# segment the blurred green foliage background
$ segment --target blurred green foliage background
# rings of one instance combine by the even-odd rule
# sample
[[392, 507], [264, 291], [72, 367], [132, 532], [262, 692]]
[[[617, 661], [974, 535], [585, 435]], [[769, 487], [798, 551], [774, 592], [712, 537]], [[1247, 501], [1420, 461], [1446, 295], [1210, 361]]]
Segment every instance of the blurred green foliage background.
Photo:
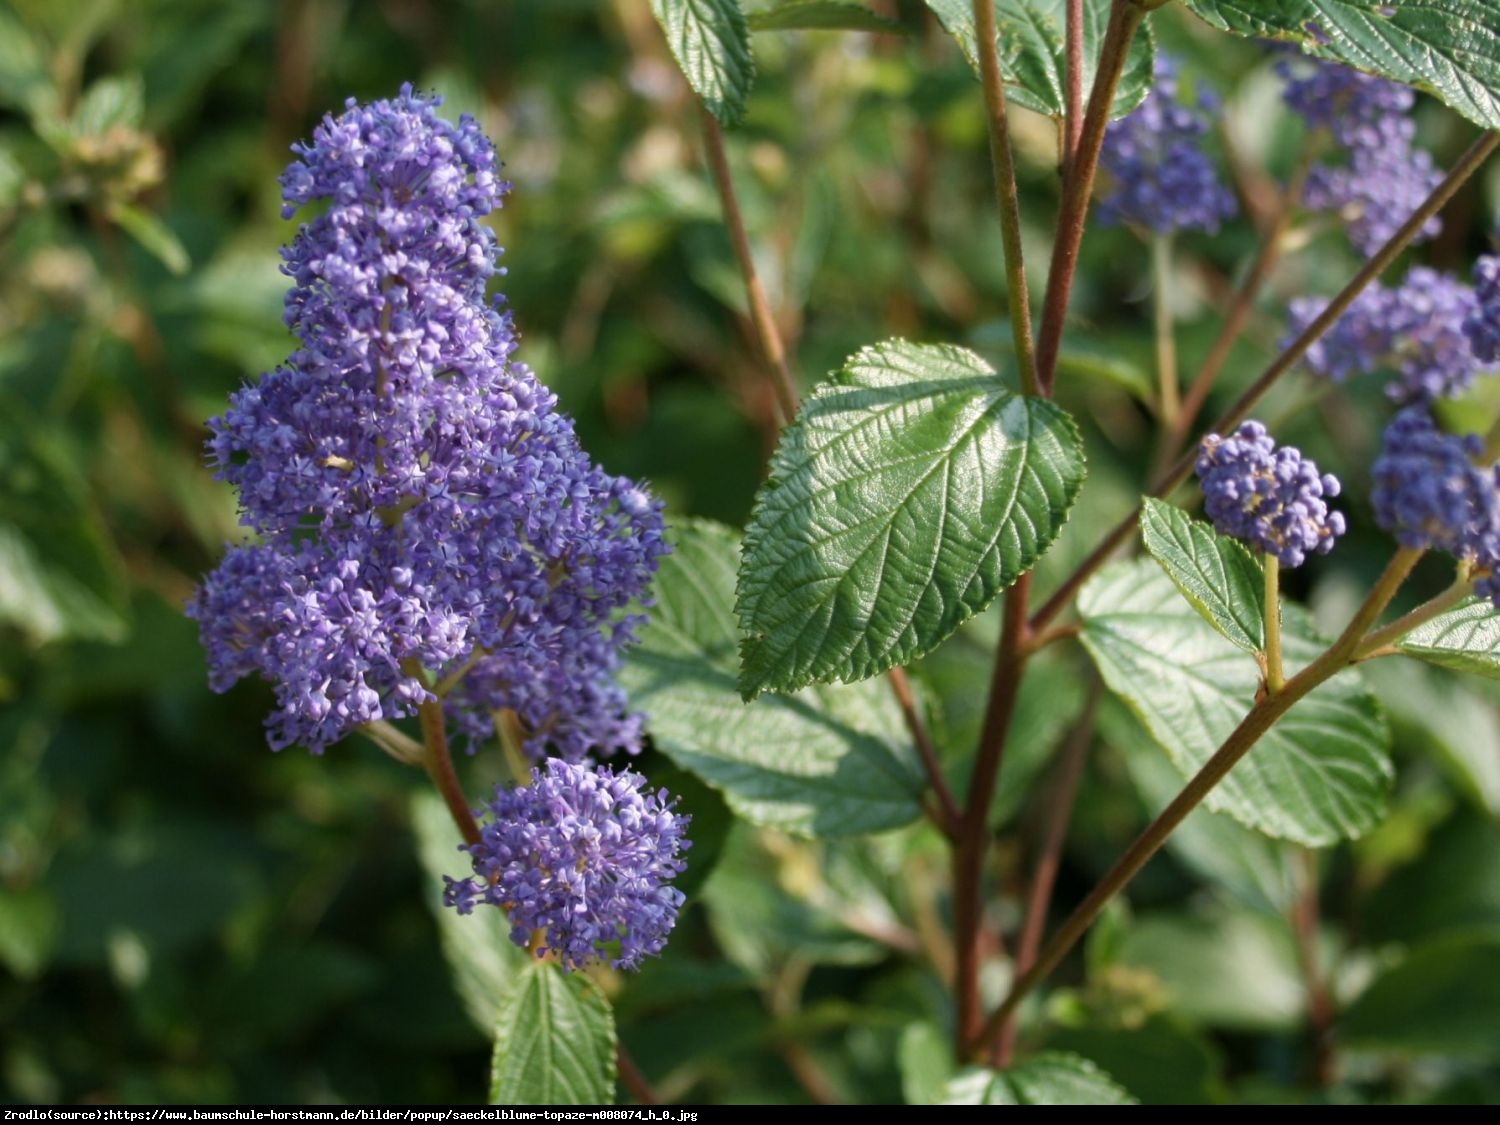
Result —
[[[488, 1046], [449, 984], [407, 810], [425, 780], [353, 738], [322, 758], [264, 748], [265, 687], [209, 694], [195, 628], [180, 612], [194, 583], [238, 533], [232, 495], [201, 466], [204, 425], [235, 387], [286, 358], [277, 247], [290, 236], [275, 183], [292, 143], [346, 99], [390, 96], [407, 79], [483, 120], [516, 187], [496, 222], [526, 360], [558, 392], [592, 453], [612, 471], [647, 478], [673, 511], [742, 524], [774, 435], [774, 407], [742, 320], [743, 293], [699, 152], [697, 112], [641, 0], [2, 0], [0, 31], [0, 1100], [22, 1103], [472, 1101], [482, 1097]], [[894, 335], [967, 343], [1004, 362], [1004, 283], [977, 83], [918, 3], [882, 4], [904, 33], [757, 35], [761, 76], [731, 153], [761, 265], [806, 386], [861, 345]], [[902, 941], [941, 910], [910, 882], [942, 861], [926, 838], [820, 847], [724, 828], [712, 796], [687, 789], [705, 832], [692, 879], [712, 878], [685, 915], [671, 953], [617, 1003], [623, 1039], [664, 1089], [694, 1100], [806, 1100], [810, 1081], [843, 1098], [899, 1099], [890, 1060], [906, 1022], [945, 1017], [938, 977], [869, 936], [870, 918], [894, 918]], [[1054, 998], [1052, 1042], [1087, 1054], [1145, 1100], [1276, 1099], [1298, 1088], [1301, 1006], [1294, 951], [1280, 922], [1194, 880], [1202, 867], [1165, 857], [1132, 893], [1141, 921], [1120, 910], [1095, 942], [1086, 983]], [[1385, 943], [1500, 924], [1500, 723], [1484, 688], [1407, 668], [1392, 706], [1403, 764], [1395, 815], [1376, 836], [1332, 858], [1334, 926], [1365, 950], [1348, 971], [1369, 974]], [[1043, 584], [1122, 511], [1149, 467], [1148, 419], [1137, 398], [1151, 356], [1142, 249], [1127, 231], [1100, 231], [1088, 240], [1059, 397], [1085, 426], [1093, 475]], [[1263, 202], [1295, 146], [1256, 47], [1202, 36], [1165, 13], [1157, 34], [1234, 92], [1231, 143], [1243, 199]], [[1064, 898], [1089, 884], [1144, 818], [1144, 735], [1109, 707], [1064, 874]], [[1362, 474], [1387, 412], [1376, 388], [1331, 398], [1295, 382], [1271, 402], [1282, 432], [1340, 474]], [[1184, 244], [1177, 287], [1185, 370], [1204, 352], [1252, 229]], [[1225, 378], [1232, 392], [1272, 353], [1287, 295], [1334, 291], [1353, 262], [1327, 239], [1289, 261]], [[1023, 113], [1017, 120], [1031, 268], [1043, 269], [1055, 193], [1051, 124]], [[953, 746], [982, 698], [986, 620], [925, 670], [948, 698]], [[1352, 544], [1316, 573], [1315, 606], [1346, 606], [1384, 554], [1356, 500]], [[1494, 1027], [1464, 1063], [1406, 1076], [1397, 1096], [1494, 1095]], [[1077, 654], [1036, 676], [1034, 773], [1079, 701]], [[1467, 192], [1424, 260], [1459, 269], [1485, 240], [1487, 188]], [[1421, 139], [1443, 159], [1463, 148], [1469, 127], [1424, 104]], [[1039, 829], [1018, 789], [1005, 799], [1022, 843]], [[1247, 956], [1270, 967], [1236, 994]]]

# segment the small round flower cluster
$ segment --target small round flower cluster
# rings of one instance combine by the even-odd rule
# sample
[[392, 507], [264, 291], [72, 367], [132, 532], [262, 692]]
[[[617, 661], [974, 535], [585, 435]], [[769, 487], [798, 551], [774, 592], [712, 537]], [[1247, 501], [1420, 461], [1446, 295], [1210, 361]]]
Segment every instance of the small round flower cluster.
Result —
[[1463, 325], [1463, 329], [1476, 356], [1486, 362], [1500, 361], [1500, 256], [1484, 255], [1479, 258], [1473, 269], [1475, 303]]
[[1277, 447], [1262, 423], [1247, 420], [1228, 438], [1212, 433], [1202, 441], [1195, 467], [1204, 492], [1206, 513], [1219, 533], [1245, 541], [1256, 550], [1276, 557], [1285, 568], [1300, 566], [1309, 553], [1327, 553], [1346, 529], [1343, 514], [1328, 509], [1327, 500], [1340, 494], [1339, 482], [1330, 474], [1319, 475], [1316, 465], [1293, 447]]
[[1200, 144], [1220, 103], [1211, 92], [1200, 88], [1193, 104], [1183, 102], [1175, 64], [1160, 53], [1157, 58], [1154, 85], [1140, 108], [1108, 126], [1100, 161], [1109, 178], [1109, 191], [1099, 200], [1099, 221], [1112, 225], [1134, 224], [1160, 234], [1196, 229], [1211, 233], [1236, 212], [1236, 203]]
[[[1398, 230], [1443, 178], [1428, 152], [1414, 147], [1415, 125], [1409, 115], [1415, 96], [1408, 87], [1331, 62], [1285, 54], [1276, 65], [1286, 82], [1283, 101], [1312, 127], [1326, 130], [1347, 156], [1347, 164], [1318, 164], [1309, 173], [1303, 202], [1309, 209], [1336, 213], [1345, 219], [1350, 242], [1365, 255], [1372, 255]], [[1424, 225], [1419, 238], [1433, 238], [1441, 228], [1436, 217]]]
[[[1464, 393], [1477, 377], [1495, 371], [1473, 345], [1475, 321], [1482, 315], [1481, 300], [1476, 291], [1450, 276], [1426, 267], [1413, 267], [1399, 286], [1387, 289], [1375, 283], [1364, 290], [1327, 333], [1309, 349], [1303, 362], [1313, 373], [1337, 382], [1386, 368], [1396, 373], [1385, 389], [1389, 397], [1400, 403], [1425, 402]], [[1298, 335], [1327, 307], [1326, 299], [1302, 298], [1291, 302], [1289, 339]]]
[[512, 924], [512, 940], [525, 947], [539, 930], [544, 944], [536, 954], [552, 951], [571, 969], [606, 960], [617, 968], [632, 969], [663, 948], [685, 896], [666, 882], [685, 869], [677, 854], [691, 845], [682, 835], [689, 818], [673, 811], [674, 804], [660, 791], [641, 793], [642, 776], [631, 771], [593, 770], [551, 758], [544, 772], [534, 769], [530, 785], [497, 790], [479, 843], [462, 848], [472, 856], [474, 876], [460, 880], [446, 878], [445, 903], [468, 915], [479, 902], [504, 908]]
[[323, 121], [282, 177], [286, 213], [327, 201], [282, 253], [292, 283], [284, 314], [300, 345], [284, 365], [234, 395], [226, 414], [211, 421], [210, 457], [219, 477], [238, 488], [243, 523], [261, 537], [260, 545], [232, 548], [188, 608], [199, 624], [216, 690], [256, 672], [274, 684], [277, 706], [266, 725], [274, 749], [298, 742], [317, 752], [363, 723], [412, 714], [445, 676], [458, 685], [444, 699], [449, 718], [473, 737], [488, 736], [496, 710], [515, 711], [533, 755], [551, 751], [569, 757], [639, 747], [640, 729], [612, 675], [637, 619], [624, 611], [644, 599], [664, 544], [659, 506], [631, 481], [608, 476], [592, 464], [550, 393], [512, 355], [517, 343], [510, 319], [485, 293], [499, 254], [493, 233], [479, 221], [502, 202], [493, 149], [472, 118], [454, 125], [435, 114], [439, 99], [414, 94], [408, 85], [396, 99], [358, 106]]
[[1500, 462], [1483, 464], [1484, 445], [1477, 435], [1456, 436], [1442, 431], [1425, 408], [1409, 407], [1398, 414], [1385, 431], [1382, 451], [1374, 464], [1372, 501], [1378, 525], [1391, 532], [1404, 547], [1438, 548], [1466, 562], [1475, 576], [1475, 590], [1500, 606]]

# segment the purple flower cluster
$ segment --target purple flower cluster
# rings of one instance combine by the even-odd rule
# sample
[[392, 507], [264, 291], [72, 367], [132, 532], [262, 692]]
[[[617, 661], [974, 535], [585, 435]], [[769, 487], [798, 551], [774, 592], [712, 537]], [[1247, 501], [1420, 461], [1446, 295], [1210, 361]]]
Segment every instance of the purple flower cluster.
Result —
[[[1387, 79], [1367, 75], [1336, 63], [1288, 55], [1279, 60], [1276, 67], [1286, 80], [1283, 100], [1313, 128], [1326, 130], [1347, 157], [1347, 163], [1315, 165], [1308, 176], [1303, 203], [1312, 210], [1336, 213], [1345, 219], [1350, 242], [1365, 255], [1371, 255], [1395, 233], [1443, 178], [1428, 153], [1413, 146], [1415, 126], [1409, 115], [1415, 99], [1412, 89]], [[1435, 217], [1423, 227], [1420, 238], [1436, 236], [1441, 226]]]
[[1339, 482], [1330, 474], [1319, 475], [1316, 465], [1293, 447], [1277, 447], [1261, 423], [1247, 420], [1228, 438], [1212, 433], [1202, 441], [1195, 468], [1205, 494], [1205, 512], [1221, 534], [1244, 540], [1256, 550], [1275, 556], [1285, 568], [1300, 566], [1309, 553], [1327, 553], [1346, 529], [1343, 514], [1329, 510], [1326, 500], [1340, 494]]
[[482, 218], [502, 202], [493, 149], [472, 118], [452, 125], [435, 114], [441, 99], [414, 94], [408, 85], [396, 99], [357, 105], [323, 121], [282, 177], [286, 213], [327, 201], [282, 253], [291, 283], [284, 317], [300, 343], [285, 364], [235, 394], [226, 413], [211, 421], [210, 457], [219, 477], [238, 488], [243, 522], [262, 542], [232, 549], [192, 600], [217, 690], [255, 672], [273, 683], [278, 705], [266, 724], [273, 749], [300, 742], [317, 752], [364, 722], [411, 714], [445, 675], [458, 684], [444, 700], [450, 719], [476, 738], [489, 735], [495, 711], [514, 710], [534, 755], [550, 749], [569, 758], [639, 746], [640, 730], [612, 676], [637, 619], [624, 610], [645, 597], [664, 544], [659, 506], [637, 486], [594, 467], [551, 394], [512, 355], [517, 343], [510, 319], [485, 293], [500, 250]]
[[666, 883], [685, 868], [677, 854], [691, 845], [682, 835], [689, 817], [677, 814], [661, 791], [641, 794], [642, 776], [627, 769], [615, 775], [607, 766], [594, 770], [551, 758], [526, 786], [497, 790], [479, 843], [462, 848], [472, 856], [474, 876], [460, 880], [446, 878], [445, 903], [466, 915], [481, 901], [503, 908], [512, 922], [512, 940], [525, 948], [539, 930], [545, 944], [536, 953], [554, 951], [569, 968], [606, 960], [618, 968], [633, 969], [662, 950], [684, 896]]
[[1110, 225], [1135, 224], [1160, 234], [1196, 229], [1211, 233], [1236, 211], [1235, 199], [1222, 183], [1201, 142], [1220, 103], [1210, 91], [1200, 88], [1192, 105], [1184, 102], [1174, 63], [1164, 55], [1157, 56], [1154, 85], [1140, 108], [1108, 126], [1100, 159], [1109, 180], [1109, 191], [1099, 200], [1099, 220]]
[[[1385, 369], [1396, 373], [1386, 389], [1388, 396], [1400, 403], [1423, 402], [1464, 393], [1478, 376], [1492, 373], [1495, 356], [1481, 357], [1473, 346], [1475, 321], [1482, 317], [1481, 299], [1474, 290], [1450, 276], [1425, 267], [1413, 267], [1400, 285], [1389, 289], [1372, 283], [1309, 351], [1303, 361], [1313, 373], [1339, 383], [1353, 376]], [[1291, 303], [1289, 338], [1297, 336], [1327, 307], [1326, 299], [1304, 297]]]
[[1427, 410], [1414, 406], [1400, 412], [1385, 431], [1382, 452], [1374, 464], [1372, 501], [1378, 525], [1391, 532], [1404, 547], [1441, 549], [1466, 562], [1473, 570], [1476, 591], [1500, 605], [1500, 462], [1484, 463], [1484, 445], [1477, 435], [1457, 436], [1441, 431]]
[[1463, 329], [1476, 356], [1489, 364], [1500, 359], [1500, 256], [1484, 255], [1476, 263], [1473, 271], [1475, 303], [1463, 325]]

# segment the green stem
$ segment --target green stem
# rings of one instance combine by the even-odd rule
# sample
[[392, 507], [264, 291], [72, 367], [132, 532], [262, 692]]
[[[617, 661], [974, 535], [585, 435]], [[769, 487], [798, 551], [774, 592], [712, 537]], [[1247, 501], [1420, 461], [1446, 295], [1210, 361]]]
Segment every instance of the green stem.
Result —
[[[1487, 132], [1470, 146], [1437, 188], [1300, 335], [1262, 373], [1210, 430], [1222, 433], [1231, 430], [1281, 377], [1291, 370], [1358, 297], [1401, 253], [1427, 222], [1436, 215], [1500, 145], [1500, 132]], [[1137, 506], [1114, 528], [1032, 616], [1031, 629], [1038, 630], [1066, 608], [1088, 577], [1100, 567], [1135, 530], [1141, 509]], [[1152, 487], [1148, 495], [1164, 498], [1191, 475], [1197, 452], [1191, 448]]]
[[1361, 642], [1355, 654], [1355, 659], [1360, 660], [1375, 653], [1418, 627], [1455, 607], [1472, 592], [1471, 578], [1462, 571], [1451, 586], [1438, 595], [1385, 626], [1368, 634]]
[[1265, 680], [1268, 693], [1274, 695], [1282, 691], [1285, 685], [1281, 640], [1282, 626], [1282, 613], [1279, 592], [1279, 557], [1267, 551], [1264, 555], [1264, 632]]
[[1169, 433], [1175, 430], [1182, 411], [1170, 289], [1171, 261], [1171, 236], [1164, 234], [1154, 234], [1150, 239], [1153, 282], [1153, 314], [1158, 380], [1158, 418]]
[[1039, 381], [1032, 335], [1029, 288], [1025, 274], [1018, 192], [1004, 85], [999, 68], [994, 0], [974, 0], [973, 7], [996, 198], [1001, 226], [1009, 310], [1022, 392], [1033, 397], [1044, 393]]
[[407, 765], [422, 766], [425, 758], [425, 746], [411, 738], [385, 719], [361, 725], [357, 730], [393, 759]]
[[706, 150], [711, 171], [720, 199], [726, 225], [745, 286], [752, 322], [783, 419], [788, 422], [795, 417], [800, 400], [782, 339], [763, 285], [759, 277], [734, 185], [719, 124], [708, 110], [700, 107]]
[[1387, 606], [1424, 552], [1404, 547], [1397, 551], [1367, 598], [1339, 638], [1323, 654], [1287, 681], [1280, 693], [1266, 695], [1256, 701], [1232, 733], [1179, 794], [1138, 837], [1047, 943], [1033, 967], [1015, 980], [1009, 993], [985, 1024], [979, 1035], [966, 1041], [966, 1055], [994, 1041], [1023, 999], [1061, 963], [1110, 900], [1121, 891], [1157, 852], [1173, 832], [1258, 741], [1294, 704], [1350, 664], [1368, 629]]

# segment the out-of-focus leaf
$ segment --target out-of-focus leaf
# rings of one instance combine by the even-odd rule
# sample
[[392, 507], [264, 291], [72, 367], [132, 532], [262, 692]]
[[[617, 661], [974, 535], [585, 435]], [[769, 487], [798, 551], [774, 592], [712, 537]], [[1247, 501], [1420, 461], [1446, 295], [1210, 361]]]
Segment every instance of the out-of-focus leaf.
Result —
[[52, 432], [29, 417], [19, 404], [0, 399], [0, 624], [18, 628], [36, 644], [70, 637], [118, 642], [126, 632], [125, 604], [122, 569], [100, 521], [94, 512], [79, 467]]
[[1122, 936], [1115, 962], [1150, 973], [1157, 979], [1173, 1012], [1212, 1026], [1251, 1031], [1291, 1030], [1303, 1018], [1305, 995], [1294, 940], [1286, 921], [1278, 917], [1246, 911], [1216, 911], [1208, 915], [1158, 914], [1137, 919]]
[[56, 102], [56, 94], [47, 65], [46, 52], [42, 44], [15, 15], [5, 8], [0, 8], [0, 104], [33, 114], [46, 103]]
[[1413, 948], [1405, 959], [1376, 978], [1351, 1006], [1338, 1023], [1340, 1040], [1352, 1046], [1418, 1053], [1437, 1053], [1482, 1060], [1500, 1058], [1500, 963], [1500, 930], [1440, 935]]
[[914, 1021], [903, 1030], [898, 1046], [898, 1063], [901, 1073], [903, 1096], [907, 1105], [940, 1105], [955, 1068], [950, 1037], [932, 1023]]
[[770, 7], [752, 12], [747, 16], [751, 31], [808, 30], [851, 30], [905, 34], [900, 24], [849, 0], [780, 0]]
[[1088, 1060], [1075, 1055], [1049, 1051], [1002, 1072], [981, 1068], [969, 1068], [948, 1081], [942, 1105], [1134, 1105], [1137, 1101], [1101, 1069]]
[[1370, 940], [1412, 942], [1445, 931], [1491, 928], [1500, 933], [1500, 827], [1493, 818], [1465, 808], [1439, 825], [1429, 838], [1419, 857], [1393, 872], [1371, 896], [1363, 915]]
[[1048, 1034], [1047, 1047], [1074, 1053], [1094, 1062], [1146, 1105], [1213, 1104], [1228, 1100], [1221, 1075], [1223, 1064], [1211, 1042], [1199, 1033], [1166, 1016], [1156, 1014], [1139, 1026], [1119, 1027], [1082, 1026]]
[[109, 75], [97, 80], [87, 89], [79, 100], [70, 120], [70, 129], [75, 137], [102, 136], [112, 129], [122, 127], [134, 129], [140, 126], [144, 111], [144, 87], [139, 74]]
[[34, 886], [6, 891], [0, 895], [0, 964], [20, 979], [29, 980], [37, 976], [45, 966], [56, 938], [57, 926], [56, 910], [51, 897], [42, 887]]
[[490, 1081], [490, 1103], [500, 1105], [607, 1105], [613, 1103], [615, 1072], [615, 1034], [611, 1007], [601, 992], [581, 973], [568, 974], [552, 962], [533, 962], [523, 968], [497, 1015]]
[[173, 274], [180, 276], [187, 272], [191, 264], [186, 250], [176, 235], [157, 215], [130, 204], [120, 203], [110, 207], [110, 218]]
[[1011, 392], [980, 357], [964, 349], [894, 340], [863, 349], [815, 391], [783, 434], [746, 534], [735, 606], [742, 630], [740, 689], [748, 699], [765, 690], [794, 690], [815, 681], [863, 679], [928, 653], [1038, 561], [1055, 538], [1084, 478], [1082, 442], [1072, 418], [1048, 401]]

